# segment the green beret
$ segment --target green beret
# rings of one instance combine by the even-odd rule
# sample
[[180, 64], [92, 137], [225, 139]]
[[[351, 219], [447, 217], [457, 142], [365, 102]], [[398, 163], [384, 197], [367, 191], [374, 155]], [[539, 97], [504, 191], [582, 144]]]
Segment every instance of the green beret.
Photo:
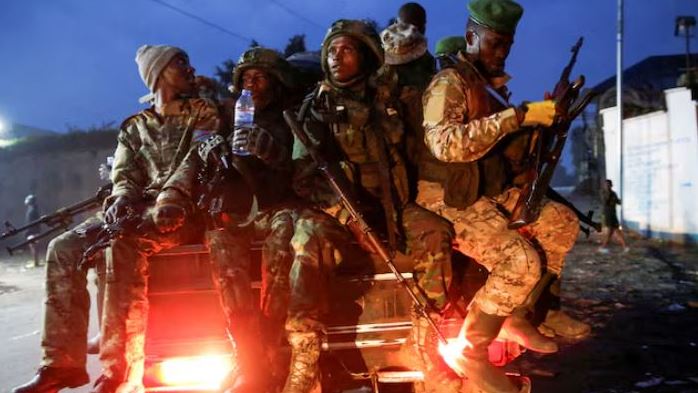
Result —
[[462, 36], [451, 36], [443, 38], [436, 43], [435, 48], [435, 55], [437, 56], [454, 54], [460, 51], [464, 51], [466, 48], [466, 42], [465, 37], [461, 35]]
[[470, 13], [470, 18], [477, 23], [487, 27], [498, 32], [512, 34], [515, 32], [517, 24], [523, 13], [523, 8], [517, 3], [512, 0], [472, 0], [468, 5], [468, 9]]

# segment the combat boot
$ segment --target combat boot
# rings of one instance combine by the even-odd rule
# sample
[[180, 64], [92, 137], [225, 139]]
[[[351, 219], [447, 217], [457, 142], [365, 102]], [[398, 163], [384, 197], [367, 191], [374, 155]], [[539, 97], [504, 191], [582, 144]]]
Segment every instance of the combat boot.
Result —
[[269, 367], [266, 354], [265, 354], [261, 335], [256, 317], [244, 318], [240, 317], [235, 320], [235, 324], [230, 326], [228, 330], [235, 347], [236, 367], [226, 378], [222, 385], [222, 391], [226, 393], [263, 393], [267, 391]]
[[33, 379], [26, 383], [13, 389], [11, 393], [53, 393], [65, 388], [75, 388], [89, 383], [89, 377], [84, 368], [62, 368], [43, 366], [37, 372]]
[[319, 363], [319, 359], [321, 350], [321, 340], [319, 332], [293, 332], [288, 334], [288, 339], [292, 352], [289, 373], [282, 393], [321, 393], [321, 387]]
[[505, 393], [517, 393], [528, 391], [528, 387], [517, 388], [502, 370], [492, 365], [489, 360], [488, 353], [488, 347], [498, 334], [506, 317], [487, 314], [480, 310], [474, 303], [467, 315], [458, 338], [465, 339], [468, 343], [463, 351], [463, 357], [458, 360], [459, 366], [466, 375], [469, 390], [475, 391]]
[[110, 378], [105, 375], [101, 375], [95, 382], [93, 387], [89, 393], [115, 393], [121, 384], [122, 383], [121, 379]]
[[541, 353], [550, 354], [558, 351], [558, 345], [552, 340], [540, 334], [536, 328], [532, 326], [525, 317], [526, 310], [522, 309], [516, 309], [513, 314], [506, 318], [500, 331], [498, 338], [505, 340], [512, 341], [530, 350]]
[[570, 316], [561, 310], [548, 310], [545, 319], [541, 324], [538, 329], [542, 334], [552, 338], [555, 335], [567, 338], [580, 339], [589, 335], [591, 331], [591, 326]]

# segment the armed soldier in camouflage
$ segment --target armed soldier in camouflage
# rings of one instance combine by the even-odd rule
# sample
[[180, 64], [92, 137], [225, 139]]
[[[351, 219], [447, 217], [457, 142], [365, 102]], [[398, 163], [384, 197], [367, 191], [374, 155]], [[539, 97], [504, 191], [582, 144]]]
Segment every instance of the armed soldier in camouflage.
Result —
[[[192, 220], [185, 220], [186, 214], [181, 208], [170, 206], [159, 208], [158, 193], [187, 153], [193, 134], [219, 129], [221, 122], [218, 108], [208, 100], [192, 98], [195, 94], [194, 71], [185, 52], [177, 47], [144, 45], [137, 51], [136, 60], [141, 78], [152, 93], [153, 106], [129, 118], [121, 124], [112, 175], [113, 189], [111, 196], [105, 201], [105, 219], [107, 223], [119, 223], [134, 216], [144, 221], [139, 230], [125, 233], [112, 241], [106, 254], [108, 270], [100, 358], [103, 368], [102, 375], [95, 384], [94, 392], [141, 392], [144, 363], [144, 338], [147, 321], [148, 302], [147, 297], [147, 257], [161, 250], [191, 241], [196, 241], [201, 232]], [[154, 205], [157, 213], [152, 216], [146, 211]], [[159, 230], [154, 230], [153, 221]]]
[[[87, 340], [90, 303], [89, 293], [87, 289], [87, 270], [79, 267], [83, 252], [90, 244], [90, 239], [86, 233], [93, 229], [99, 228], [103, 222], [101, 213], [97, 213], [71, 229], [52, 239], [47, 248], [46, 261], [46, 294], [41, 342], [42, 352], [41, 366], [33, 379], [26, 384], [13, 388], [12, 393], [30, 393], [53, 392], [66, 388], [74, 388], [89, 383], [89, 377], [85, 370], [87, 354], [99, 353], [99, 335]], [[97, 300], [98, 319], [102, 315], [105, 266], [103, 253], [98, 253], [91, 262], [96, 272]], [[102, 175], [102, 164], [99, 169], [100, 180], [106, 180]]]
[[[307, 241], [321, 243], [315, 234], [317, 220], [322, 213], [304, 209], [302, 201], [295, 197], [291, 186], [292, 174], [291, 151], [293, 137], [282, 117], [282, 111], [295, 103], [286, 101], [293, 83], [289, 64], [274, 50], [257, 47], [247, 51], [240, 57], [233, 75], [234, 92], [239, 94], [243, 88], [251, 91], [255, 106], [254, 127], [237, 129], [230, 136], [224, 129], [220, 135], [212, 135], [209, 140], [218, 140], [225, 145], [210, 152], [195, 146], [160, 194], [161, 206], [185, 206], [195, 201], [213, 201], [200, 207], [215, 215], [220, 210], [229, 217], [239, 217], [230, 223], [214, 218], [209, 221], [206, 242], [211, 253], [214, 277], [240, 364], [240, 371], [231, 375], [224, 388], [229, 392], [262, 392], [272, 388], [271, 376], [267, 356], [275, 357], [285, 324], [307, 326], [307, 320], [298, 321], [297, 313], [319, 314], [320, 310], [308, 310], [308, 296], [294, 289], [294, 285], [304, 279], [308, 282], [320, 283], [313, 277], [308, 277], [301, 267], [306, 254], [311, 251], [308, 243], [301, 249], [294, 247], [297, 236]], [[303, 374], [305, 368], [295, 359], [317, 356], [308, 346], [299, 351], [297, 343], [304, 342], [304, 337], [292, 330], [287, 337], [293, 348], [294, 359], [284, 393], [306, 392], [304, 385], [315, 385], [317, 378]], [[250, 246], [253, 239], [263, 239], [262, 277], [263, 285], [261, 294], [262, 322], [256, 305], [253, 301], [250, 276]], [[241, 228], [238, 224], [247, 198], [231, 191], [247, 187], [257, 200], [257, 208], [248, 214], [249, 225]], [[231, 176], [214, 185], [220, 160], [230, 161], [231, 171], [241, 176]], [[324, 298], [324, 290], [313, 287], [311, 297]], [[251, 155], [226, 155], [225, 150], [246, 151]], [[219, 192], [223, 208], [211, 198]], [[290, 269], [295, 269], [293, 280], [289, 280]], [[198, 186], [197, 179], [203, 180]]]
[[[353, 20], [339, 20], [332, 25], [323, 42], [322, 49], [322, 65], [326, 78], [307, 100], [299, 114], [310, 137], [317, 141], [328, 157], [335, 157], [351, 182], [369, 222], [376, 228], [381, 228], [394, 249], [402, 248], [414, 259], [413, 277], [418, 290], [433, 307], [444, 312], [448, 304], [448, 291], [451, 275], [451, 225], [440, 217], [410, 202], [409, 183], [406, 162], [403, 155], [405, 139], [399, 101], [395, 95], [394, 79], [382, 80], [379, 69], [383, 63], [383, 52], [376, 32], [365, 23]], [[373, 250], [360, 228], [343, 207], [313, 165], [312, 161], [303, 145], [297, 141], [294, 146], [294, 158], [297, 167], [294, 186], [299, 194], [320, 205], [352, 234], [367, 251]], [[422, 318], [415, 316], [415, 328], [410, 338], [410, 350], [416, 349], [416, 356], [430, 357], [422, 366], [428, 382], [434, 384], [453, 383], [459, 386], [460, 382], [454, 375], [436, 365], [438, 354], [425, 354], [421, 335], [424, 331]]]
[[[514, 315], [505, 323], [528, 334], [528, 344], [543, 352], [555, 352], [556, 346], [533, 332], [520, 307], [541, 277], [542, 268], [559, 275], [562, 269], [565, 255], [573, 246], [579, 230], [578, 222], [573, 212], [560, 204], [549, 202], [544, 206], [538, 220], [520, 231], [509, 230], [507, 213], [512, 211], [520, 192], [512, 182], [526, 157], [527, 134], [519, 132], [527, 127], [550, 126], [555, 119], [555, 103], [551, 101], [535, 102], [513, 108], [508, 102], [509, 94], [505, 85], [508, 77], [504, 72], [504, 64], [512, 44], [515, 28], [524, 10], [512, 0], [473, 0], [469, 5], [470, 14], [465, 37], [467, 45], [465, 53], [460, 52], [455, 66], [438, 72], [423, 96], [425, 143], [437, 161], [427, 173], [432, 177], [420, 180], [418, 191], [418, 203], [450, 220], [454, 224], [458, 249], [490, 270], [488, 281], [476, 294], [460, 334], [470, 344], [464, 351], [463, 367], [470, 383], [484, 391], [512, 392], [519, 391], [503, 374], [487, 362], [487, 347], [498, 334], [507, 316]], [[542, 248], [543, 253], [537, 253], [534, 243]]]

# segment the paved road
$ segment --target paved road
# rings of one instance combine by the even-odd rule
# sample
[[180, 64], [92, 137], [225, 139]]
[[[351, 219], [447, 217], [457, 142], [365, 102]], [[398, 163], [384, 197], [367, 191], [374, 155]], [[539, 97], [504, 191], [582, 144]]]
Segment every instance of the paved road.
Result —
[[[0, 261], [0, 393], [5, 393], [10, 391], [12, 387], [27, 381], [32, 377], [38, 367], [41, 356], [40, 346], [41, 326], [43, 314], [44, 280], [45, 273], [43, 268], [33, 269], [24, 269], [22, 260], [16, 259], [5, 259]], [[88, 360], [88, 371], [94, 380], [99, 374], [99, 364], [95, 356], [91, 356]], [[90, 323], [90, 334], [97, 333], [96, 320], [96, 312], [93, 305], [93, 317]], [[89, 385], [82, 388], [64, 391], [81, 392], [89, 392]], [[94, 295], [95, 288], [92, 283], [89, 288]]]

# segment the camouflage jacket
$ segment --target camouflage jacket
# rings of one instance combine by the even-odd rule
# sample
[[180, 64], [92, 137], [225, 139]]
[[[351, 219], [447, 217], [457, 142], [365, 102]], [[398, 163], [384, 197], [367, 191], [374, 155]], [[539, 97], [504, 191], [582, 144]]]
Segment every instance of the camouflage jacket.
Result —
[[504, 105], [492, 96], [495, 91], [506, 103], [509, 95], [505, 85], [508, 76], [488, 81], [459, 53], [459, 62], [452, 67], [440, 71], [433, 79], [423, 96], [424, 116], [423, 124], [425, 145], [435, 159], [427, 170], [420, 168], [420, 172], [427, 172], [430, 181], [441, 183], [444, 189], [444, 199], [447, 205], [460, 208], [467, 207], [481, 195], [494, 196], [503, 191], [511, 181], [514, 170], [524, 158], [526, 135], [522, 133], [511, 135], [521, 128], [514, 107]]
[[[364, 206], [381, 206], [382, 189], [381, 180], [381, 163], [385, 163], [385, 169], [390, 179], [389, 185], [394, 208], [399, 211], [409, 200], [409, 192], [406, 163], [403, 157], [404, 141], [403, 125], [397, 109], [397, 102], [391, 99], [391, 90], [381, 87], [375, 90], [367, 88], [359, 91], [336, 88], [323, 81], [312, 101], [309, 112], [304, 119], [304, 129], [308, 130], [312, 138], [319, 142], [321, 148], [328, 157], [337, 158], [338, 163], [354, 186], [356, 194], [365, 202]], [[316, 169], [304, 146], [296, 140], [293, 152], [295, 166], [294, 187], [299, 195], [319, 205], [342, 223], [346, 223], [349, 217], [347, 212], [340, 206], [339, 200]]]
[[151, 107], [125, 120], [120, 129], [111, 178], [113, 183], [113, 192], [105, 203], [106, 207], [116, 198], [122, 196], [135, 201], [149, 197], [154, 198], [188, 152], [193, 135], [200, 130], [217, 130], [221, 124], [218, 108], [212, 102], [202, 99], [182, 99], [171, 102], [164, 107], [162, 117]]

